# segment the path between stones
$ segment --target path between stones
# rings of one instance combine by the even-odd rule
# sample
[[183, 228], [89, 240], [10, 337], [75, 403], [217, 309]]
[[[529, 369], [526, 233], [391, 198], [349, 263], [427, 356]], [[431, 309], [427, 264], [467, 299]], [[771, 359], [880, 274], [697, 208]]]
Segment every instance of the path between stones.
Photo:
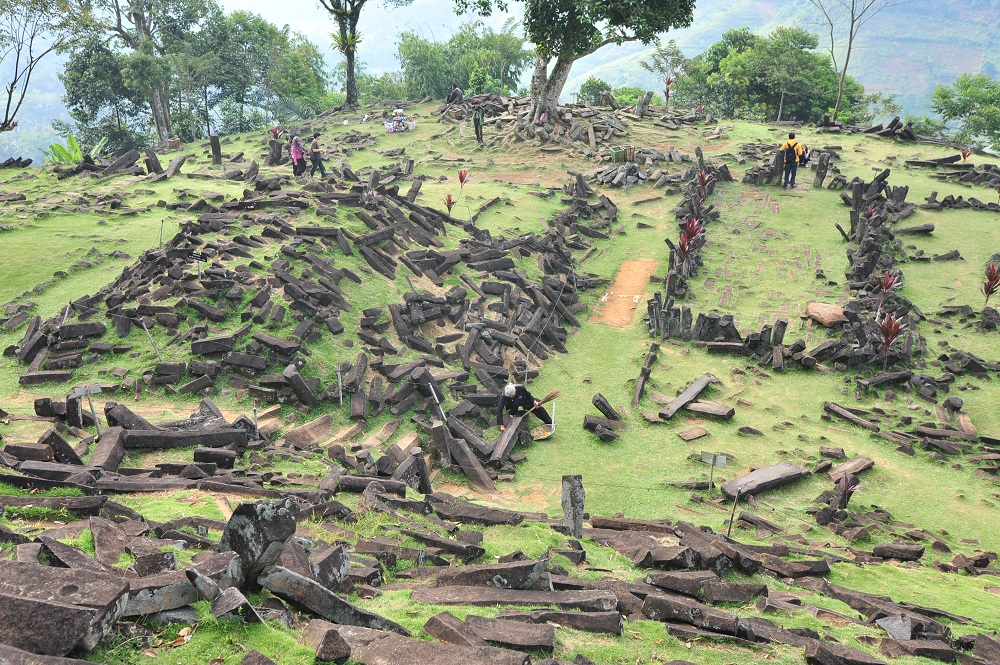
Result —
[[614, 328], [625, 328], [630, 325], [633, 315], [649, 284], [649, 279], [655, 272], [659, 265], [658, 261], [650, 259], [624, 260], [620, 265], [615, 281], [612, 286], [601, 298], [602, 306], [592, 315], [590, 320], [604, 323]]

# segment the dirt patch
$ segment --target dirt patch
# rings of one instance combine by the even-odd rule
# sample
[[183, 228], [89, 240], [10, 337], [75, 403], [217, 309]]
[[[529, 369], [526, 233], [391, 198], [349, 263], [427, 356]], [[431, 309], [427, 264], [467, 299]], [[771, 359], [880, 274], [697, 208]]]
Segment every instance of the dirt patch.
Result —
[[634, 312], [638, 306], [639, 301], [649, 285], [649, 278], [657, 268], [660, 262], [650, 259], [640, 259], [621, 262], [614, 284], [601, 299], [602, 304], [589, 320], [604, 323], [612, 327], [624, 328], [629, 326]]

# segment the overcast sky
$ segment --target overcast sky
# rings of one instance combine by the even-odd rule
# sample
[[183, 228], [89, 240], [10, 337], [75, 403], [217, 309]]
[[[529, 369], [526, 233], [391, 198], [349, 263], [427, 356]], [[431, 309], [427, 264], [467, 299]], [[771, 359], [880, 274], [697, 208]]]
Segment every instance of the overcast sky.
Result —
[[[369, 0], [364, 7], [359, 24], [363, 42], [359, 49], [358, 58], [366, 63], [370, 72], [377, 73], [398, 69], [396, 44], [399, 33], [413, 31], [435, 41], [445, 41], [462, 23], [477, 20], [473, 15], [456, 16], [451, 0], [415, 0], [411, 5], [400, 8], [386, 8], [380, 0]], [[330, 34], [335, 28], [335, 22], [317, 0], [219, 0], [226, 11], [244, 10], [258, 14], [279, 27], [287, 24], [294, 30], [304, 34], [327, 54], [328, 65], [332, 69], [340, 59], [332, 48]], [[490, 25], [499, 28], [504, 22], [508, 15], [494, 15], [485, 21]]]

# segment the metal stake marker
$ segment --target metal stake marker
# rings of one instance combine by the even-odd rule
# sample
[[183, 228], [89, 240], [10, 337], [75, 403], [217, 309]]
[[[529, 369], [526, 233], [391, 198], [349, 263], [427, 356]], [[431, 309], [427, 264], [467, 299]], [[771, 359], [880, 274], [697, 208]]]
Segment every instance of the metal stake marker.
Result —
[[161, 226], [159, 236], [159, 247], [162, 248], [163, 244], [163, 231], [165, 220], [161, 220]]
[[158, 358], [158, 360], [162, 361], [162, 357], [160, 352], [152, 338], [150, 333], [143, 319], [139, 319], [141, 323], [146, 335], [152, 346]]
[[[96, 413], [92, 398], [91, 387], [85, 387], [86, 394], [91, 412], [94, 419], [98, 437], [102, 435], [99, 419]], [[97, 391], [100, 392], [100, 388], [98, 386]]]
[[259, 440], [258, 412], [258, 402], [255, 398], [253, 401], [253, 417], [255, 429], [255, 435]]
[[740, 494], [740, 490], [738, 488], [734, 499], [732, 511], [726, 535], [727, 539], [730, 537], [734, 519], [736, 507], [737, 507]]
[[341, 371], [338, 366], [337, 374], [339, 403], [341, 409], [343, 406], [343, 395], [342, 384]]
[[437, 392], [432, 385], [431, 390], [432, 396], [437, 406], [443, 422], [447, 424], [447, 418], [443, 410], [440, 400], [438, 399]]

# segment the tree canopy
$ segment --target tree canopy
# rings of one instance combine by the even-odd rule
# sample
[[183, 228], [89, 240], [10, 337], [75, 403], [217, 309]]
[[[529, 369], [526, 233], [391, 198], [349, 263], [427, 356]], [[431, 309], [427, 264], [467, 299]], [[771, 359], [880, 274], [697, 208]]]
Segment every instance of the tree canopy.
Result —
[[[530, 90], [536, 119], [556, 105], [574, 62], [608, 44], [620, 44], [631, 41], [652, 43], [660, 33], [691, 24], [695, 0], [551, 0], [526, 0], [524, 7], [524, 25], [527, 36], [536, 47], [536, 61]], [[454, 0], [458, 11], [474, 10], [483, 15], [506, 10], [506, 0]]]
[[[755, 35], [747, 28], [726, 31], [722, 38], [703, 53], [685, 63], [685, 76], [677, 82], [675, 94], [683, 104], [702, 106], [717, 116], [765, 120], [796, 119], [806, 121], [817, 121], [835, 105], [839, 88], [837, 75], [828, 56], [815, 52], [819, 37], [800, 28], [780, 27], [765, 37]], [[851, 104], [860, 100], [864, 92], [862, 87], [848, 76], [845, 82], [845, 93]]]
[[[115, 16], [113, 6], [106, 15], [88, 13], [88, 37], [69, 49], [69, 61], [62, 77], [66, 91], [63, 99], [75, 124], [61, 129], [74, 132], [86, 144], [95, 144], [103, 135], [109, 138], [109, 150], [124, 150], [149, 143], [151, 124], [161, 141], [166, 120], [168, 134], [189, 142], [213, 132], [241, 132], [295, 116], [311, 116], [325, 108], [328, 82], [320, 50], [303, 36], [278, 27], [250, 12], [238, 11], [226, 14], [211, 0], [146, 0], [149, 6], [156, 2], [170, 3], [179, 20], [195, 20], [187, 31], [175, 32], [171, 25], [155, 30], [159, 41], [147, 36], [133, 43], [124, 24], [136, 26], [125, 19], [119, 35], [116, 19], [100, 28], [97, 21]], [[119, 36], [108, 40], [108, 31]]]
[[956, 123], [955, 140], [973, 146], [1000, 150], [1000, 82], [982, 74], [966, 74], [961, 76], [950, 86], [939, 85], [932, 94], [932, 107], [947, 122]]
[[454, 82], [469, 94], [492, 92], [504, 95], [517, 88], [518, 81], [533, 57], [533, 52], [524, 46], [525, 38], [516, 33], [516, 24], [509, 20], [499, 31], [476, 23], [466, 23], [446, 42], [432, 42], [413, 32], [406, 32], [400, 35], [398, 56], [403, 74], [406, 96], [411, 99], [446, 96], [450, 83]]

